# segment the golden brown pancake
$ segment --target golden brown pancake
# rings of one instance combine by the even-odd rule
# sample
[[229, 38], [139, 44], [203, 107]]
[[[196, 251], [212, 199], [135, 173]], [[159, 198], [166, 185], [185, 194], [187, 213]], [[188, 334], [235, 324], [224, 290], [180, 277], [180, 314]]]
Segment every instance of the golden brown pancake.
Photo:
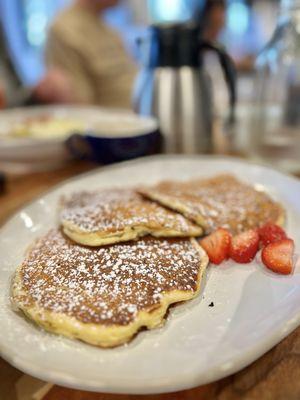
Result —
[[207, 255], [194, 239], [183, 238], [161, 239], [148, 236], [137, 241], [95, 248], [80, 246], [70, 240], [59, 230], [54, 229], [35, 243], [22, 265], [18, 269], [14, 279], [12, 297], [14, 304], [30, 318], [48, 331], [79, 339], [94, 345], [105, 347], [112, 347], [129, 341], [141, 327], [154, 328], [161, 324], [170, 304], [195, 298], [200, 289], [200, 281], [208, 262]]
[[68, 198], [63, 200], [63, 208], [60, 214], [60, 220], [66, 235], [78, 243], [91, 246], [97, 246], [121, 242], [135, 239], [150, 234], [156, 237], [181, 237], [198, 236], [202, 234], [201, 228], [178, 213], [167, 209], [156, 203], [148, 200], [131, 189], [111, 189], [107, 190], [92, 192], [81, 192], [75, 193]]
[[147, 188], [142, 188], [138, 191], [149, 199], [155, 200], [159, 203], [181, 213], [192, 221], [202, 226], [207, 234], [219, 227], [223, 227], [228, 229], [234, 234], [252, 228], [256, 228], [267, 222], [271, 221], [280, 225], [284, 225], [285, 215], [283, 207], [278, 203], [272, 200], [266, 193], [257, 190], [252, 186], [242, 182], [230, 175], [221, 175], [207, 179], [196, 179], [185, 182], [179, 182], [173, 181], [160, 183], [155, 186]]

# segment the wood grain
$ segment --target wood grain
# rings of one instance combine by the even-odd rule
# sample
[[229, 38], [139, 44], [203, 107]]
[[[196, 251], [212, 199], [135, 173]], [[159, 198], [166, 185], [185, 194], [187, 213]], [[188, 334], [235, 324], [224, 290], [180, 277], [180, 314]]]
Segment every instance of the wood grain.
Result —
[[[300, 327], [277, 346], [251, 365], [238, 373], [221, 381], [186, 391], [169, 394], [147, 396], [115, 395], [85, 392], [54, 386], [46, 396], [44, 400], [180, 400], [238, 400], [242, 399], [249, 400], [300, 400]], [[93, 168], [94, 164], [78, 163], [69, 164], [61, 170], [44, 173], [37, 173], [20, 177], [8, 177], [6, 193], [0, 197], [0, 224], [4, 222], [12, 213], [25, 203], [31, 200], [62, 180]], [[13, 382], [21, 376], [19, 372], [0, 359], [0, 400], [13, 400]]]
[[96, 165], [92, 163], [80, 162], [71, 162], [63, 168], [49, 172], [34, 173], [29, 175], [9, 175], [6, 177], [5, 190], [4, 194], [0, 195], [0, 225], [14, 212], [19, 208], [39, 195], [50, 189], [50, 188], [68, 178], [95, 168]]

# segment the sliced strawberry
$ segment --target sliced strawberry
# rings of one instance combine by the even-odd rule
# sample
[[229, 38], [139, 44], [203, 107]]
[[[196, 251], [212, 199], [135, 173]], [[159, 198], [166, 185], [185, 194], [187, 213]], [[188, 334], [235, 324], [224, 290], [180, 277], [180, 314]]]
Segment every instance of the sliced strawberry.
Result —
[[292, 273], [293, 267], [294, 240], [289, 239], [285, 239], [272, 243], [266, 246], [262, 251], [262, 261], [266, 267], [274, 272], [287, 275]]
[[287, 238], [287, 236], [284, 230], [279, 226], [273, 223], [269, 222], [262, 226], [258, 231], [262, 245], [266, 246], [271, 243], [282, 240]]
[[220, 228], [200, 241], [200, 244], [206, 252], [209, 258], [210, 262], [215, 264], [219, 264], [228, 258], [231, 241], [231, 235], [229, 231], [223, 228]]
[[230, 251], [230, 257], [235, 261], [239, 263], [248, 263], [252, 261], [256, 254], [258, 250], [259, 246], [259, 236], [257, 230], [248, 230], [233, 237], [232, 239]]

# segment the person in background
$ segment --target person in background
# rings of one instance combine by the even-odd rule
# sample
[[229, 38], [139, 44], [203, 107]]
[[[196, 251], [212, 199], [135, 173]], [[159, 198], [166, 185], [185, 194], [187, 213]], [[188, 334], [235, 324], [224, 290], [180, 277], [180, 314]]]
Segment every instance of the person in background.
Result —
[[0, 109], [13, 107], [39, 104], [64, 103], [70, 103], [75, 101], [75, 95], [72, 88], [71, 83], [65, 73], [57, 68], [53, 68], [46, 71], [43, 77], [32, 87], [25, 87], [22, 83], [18, 76], [10, 59], [2, 30], [0, 25]]
[[214, 42], [219, 40], [220, 34], [224, 28], [226, 23], [226, 0], [207, 0], [203, 11], [202, 18], [204, 22], [203, 27], [203, 39]]
[[110, 107], [120, 107], [131, 108], [131, 95], [136, 69], [133, 62], [127, 54], [121, 39], [116, 32], [104, 23], [101, 16], [107, 8], [117, 5], [118, 0], [74, 0], [72, 4], [57, 16], [50, 28], [45, 52], [46, 64], [51, 67], [58, 67], [67, 73], [71, 80], [77, 98], [81, 103], [94, 104]]
[[256, 57], [265, 45], [266, 39], [264, 35], [262, 27], [264, 23], [263, 20], [263, 16], [256, 12], [254, 5], [254, 1], [250, 0], [230, 2], [227, 11], [227, 17], [226, 30], [222, 34], [221, 40], [229, 49], [232, 56], [235, 60], [239, 70], [245, 72], [253, 70]]
[[[207, 0], [203, 11], [202, 20], [204, 21], [203, 32], [203, 38], [210, 41], [218, 41], [225, 44], [234, 60], [236, 67], [239, 71], [248, 71], [253, 69], [255, 58], [259, 49], [259, 44], [255, 45], [253, 44], [259, 41], [260, 35], [258, 23], [254, 14], [249, 11], [249, 22], [247, 31], [242, 34], [230, 31], [230, 26], [227, 25], [226, 6], [226, 0]], [[234, 4], [233, 1], [229, 7]], [[243, 52], [239, 51], [243, 48]], [[239, 21], [236, 22], [238, 25]]]

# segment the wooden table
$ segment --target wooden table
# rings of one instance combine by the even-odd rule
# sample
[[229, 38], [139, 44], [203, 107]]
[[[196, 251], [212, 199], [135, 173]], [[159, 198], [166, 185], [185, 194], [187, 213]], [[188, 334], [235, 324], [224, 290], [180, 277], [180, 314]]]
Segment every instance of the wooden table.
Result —
[[[147, 396], [109, 395], [84, 392], [53, 386], [43, 400], [51, 400], [142, 400], [209, 400], [213, 399], [224, 400], [249, 399], [270, 400], [300, 400], [300, 326], [297, 330], [258, 360], [248, 367], [236, 374], [217, 382], [190, 390], [171, 394]], [[35, 173], [27, 176], [9, 177], [5, 194], [0, 196], [0, 225], [4, 222], [9, 216], [21, 206], [54, 185], [69, 177], [93, 168], [94, 164], [80, 163], [70, 164], [58, 171], [43, 173]], [[14, 384], [23, 374], [0, 359], [0, 400], [14, 400]]]

